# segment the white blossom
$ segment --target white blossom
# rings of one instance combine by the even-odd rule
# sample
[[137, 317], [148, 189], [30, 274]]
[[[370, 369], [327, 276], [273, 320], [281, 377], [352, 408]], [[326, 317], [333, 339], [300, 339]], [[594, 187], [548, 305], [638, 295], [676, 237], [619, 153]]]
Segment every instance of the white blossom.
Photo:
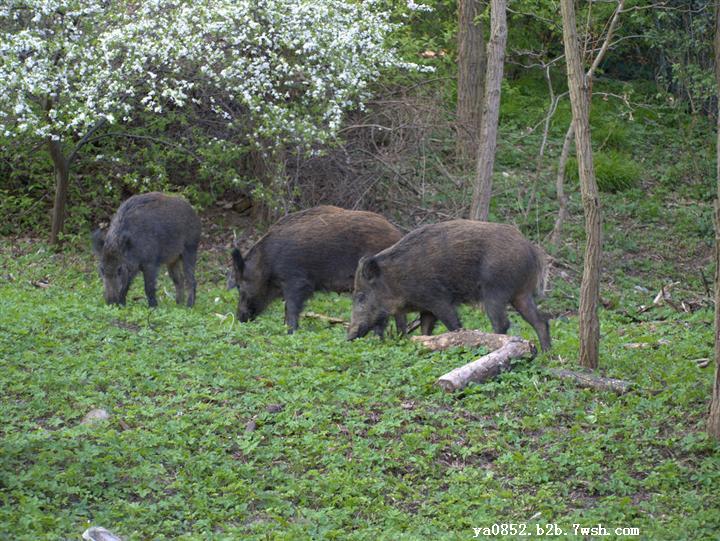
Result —
[[[246, 136], [256, 141], [296, 143], [303, 146], [332, 137], [348, 108], [360, 105], [367, 96], [368, 83], [389, 67], [418, 68], [404, 62], [383, 45], [393, 26], [377, 1], [349, 2], [342, 0], [236, 0], [112, 2], [108, 0], [3, 0], [0, 10], [0, 128], [0, 133], [11, 134], [31, 131], [39, 137], [78, 138], [103, 118], [109, 123], [132, 120], [135, 111], [144, 110], [160, 115], [170, 108], [183, 108], [188, 102], [209, 108], [234, 127], [238, 110], [250, 118], [254, 133]], [[409, 0], [408, 6], [422, 11], [427, 7]]]
[[413, 0], [407, 0], [407, 7], [412, 11], [419, 11], [432, 12], [433, 8], [432, 7], [425, 4], [419, 4], [417, 3]]

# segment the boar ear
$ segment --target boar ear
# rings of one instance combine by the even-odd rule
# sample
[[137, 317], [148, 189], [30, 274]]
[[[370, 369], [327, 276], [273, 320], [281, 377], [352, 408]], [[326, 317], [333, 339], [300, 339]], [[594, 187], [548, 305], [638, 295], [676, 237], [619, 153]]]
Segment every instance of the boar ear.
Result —
[[245, 267], [245, 263], [241, 255], [240, 251], [236, 247], [232, 251], [233, 268], [235, 276], [235, 286], [242, 276]]
[[371, 282], [375, 280], [380, 276], [381, 272], [380, 268], [375, 258], [371, 257], [366, 257], [361, 259], [360, 263], [362, 276], [367, 280]]
[[105, 242], [105, 233], [99, 229], [93, 231], [91, 239], [93, 252], [94, 252], [96, 256], [99, 256], [102, 252], [103, 247]]

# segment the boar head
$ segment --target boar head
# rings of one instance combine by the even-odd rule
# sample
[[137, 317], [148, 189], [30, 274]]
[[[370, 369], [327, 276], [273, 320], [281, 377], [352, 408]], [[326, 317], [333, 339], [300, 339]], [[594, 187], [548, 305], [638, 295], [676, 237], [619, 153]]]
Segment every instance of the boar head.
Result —
[[372, 257], [362, 257], [359, 262], [356, 274], [350, 325], [348, 329], [347, 337], [348, 341], [364, 336], [372, 330], [381, 337], [392, 312], [390, 299], [391, 295], [383, 273], [376, 259]]
[[128, 252], [131, 248], [132, 242], [128, 234], [120, 234], [108, 240], [102, 231], [96, 229], [92, 236], [92, 246], [99, 263], [99, 273], [103, 281], [104, 289], [104, 297], [107, 304], [116, 304], [125, 305], [127, 293], [132, 279], [137, 272], [137, 265], [133, 265], [128, 258]]
[[233, 274], [233, 282], [238, 291], [239, 295], [237, 310], [237, 317], [239, 321], [244, 322], [251, 321], [263, 312], [268, 305], [278, 294], [269, 284], [268, 273], [263, 270], [260, 257], [255, 254], [250, 255], [244, 260], [239, 250], [235, 248], [232, 252]]

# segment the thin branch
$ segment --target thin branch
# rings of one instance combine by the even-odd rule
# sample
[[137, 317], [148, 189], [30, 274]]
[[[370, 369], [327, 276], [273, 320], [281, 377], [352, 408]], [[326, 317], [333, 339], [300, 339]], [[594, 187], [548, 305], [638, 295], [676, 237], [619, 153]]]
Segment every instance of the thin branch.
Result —
[[87, 140], [84, 144], [90, 143], [108, 137], [124, 137], [132, 139], [148, 140], [162, 144], [179, 150], [189, 155], [198, 162], [203, 162], [196, 154], [184, 147], [159, 138], [145, 135], [138, 135], [125, 132], [108, 132]]
[[102, 118], [96, 122], [80, 140], [72, 151], [68, 157], [67, 162], [69, 165], [73, 162], [79, 150], [86, 144], [92, 140], [91, 138], [93, 134], [107, 124], [106, 118]]
[[586, 74], [586, 77], [591, 78], [600, 63], [604, 57], [610, 45], [610, 39], [611, 39], [620, 14], [623, 10], [625, 0], [618, 0], [618, 4], [613, 16], [608, 27], [606, 38], [590, 68]]
[[402, 125], [395, 127], [389, 127], [378, 124], [355, 124], [344, 127], [336, 132], [340, 133], [356, 129], [371, 128], [375, 128], [379, 130], [391, 132], [399, 130], [404, 128], [407, 126]]
[[507, 6], [506, 10], [514, 15], [518, 15], [538, 20], [553, 25], [557, 25], [557, 21], [541, 17], [536, 14], [524, 12], [514, 10]]

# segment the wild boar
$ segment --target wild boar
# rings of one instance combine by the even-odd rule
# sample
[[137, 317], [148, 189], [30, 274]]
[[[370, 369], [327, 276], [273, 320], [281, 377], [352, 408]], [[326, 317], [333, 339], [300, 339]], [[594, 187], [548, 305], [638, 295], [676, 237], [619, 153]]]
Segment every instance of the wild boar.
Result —
[[[285, 321], [291, 334], [298, 328], [298, 319], [305, 302], [318, 290], [343, 292], [352, 290], [355, 272], [360, 257], [372, 255], [397, 242], [402, 236], [401, 232], [383, 217], [372, 212], [347, 210], [332, 206], [320, 206], [287, 215], [274, 224], [262, 238], [251, 247], [244, 258], [236, 247], [232, 252], [234, 281], [239, 293], [237, 316], [241, 322], [246, 322], [260, 315], [274, 298], [282, 297], [285, 302]], [[403, 315], [396, 320], [401, 333], [405, 328], [405, 320]]]
[[431, 334], [438, 318], [451, 332], [462, 327], [456, 308], [458, 304], [482, 302], [496, 333], [505, 334], [510, 326], [505, 307], [510, 303], [535, 330], [545, 352], [551, 345], [547, 317], [539, 313], [533, 295], [543, 279], [544, 257], [540, 250], [526, 239], [515, 227], [503, 224], [464, 220], [455, 220], [421, 227], [408, 234], [396, 244], [373, 256], [363, 258], [359, 263], [355, 278], [352, 314], [347, 336], [349, 340], [364, 336], [368, 331], [385, 325], [389, 316], [414, 311], [421, 312], [422, 334]]
[[143, 272], [145, 291], [149, 306], [157, 307], [156, 282], [159, 265], [166, 264], [176, 291], [176, 303], [181, 304], [184, 298], [184, 285], [188, 290], [187, 305], [191, 307], [195, 301], [196, 290], [195, 267], [201, 229], [199, 217], [189, 203], [182, 197], [153, 192], [131, 197], [122, 203], [113, 217], [106, 233], [97, 230], [93, 232], [92, 241], [93, 250], [99, 262], [99, 269], [104, 285], [104, 297], [108, 304], [125, 304], [127, 293], [134, 278], [138, 272]]

